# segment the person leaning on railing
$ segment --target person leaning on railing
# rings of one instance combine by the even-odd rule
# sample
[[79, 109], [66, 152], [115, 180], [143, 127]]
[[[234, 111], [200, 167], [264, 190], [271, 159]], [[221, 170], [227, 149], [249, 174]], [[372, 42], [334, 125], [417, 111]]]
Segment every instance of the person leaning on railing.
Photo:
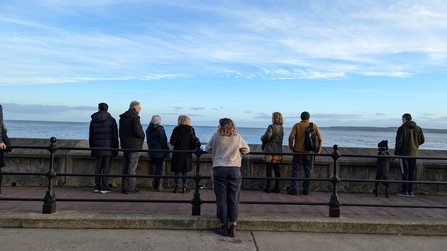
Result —
[[[274, 112], [272, 115], [272, 124], [268, 126], [268, 127], [265, 133], [261, 138], [262, 144], [262, 150], [266, 152], [282, 152], [282, 146], [284, 133], [283, 126], [283, 118], [282, 114], [278, 112]], [[272, 177], [272, 168], [274, 172], [276, 178], [280, 177], [280, 169], [279, 165], [283, 160], [283, 155], [265, 155], [263, 159], [266, 163], [266, 177]], [[275, 179], [275, 186], [271, 191], [271, 180], [267, 180], [266, 185], [265, 192], [268, 193], [272, 192], [279, 193], [280, 191], [280, 181]]]
[[[206, 147], [206, 151], [211, 154], [213, 170], [213, 174], [214, 190], [216, 198], [217, 213], [222, 226], [213, 230], [219, 235], [235, 237], [235, 229], [238, 218], [238, 211], [240, 198], [242, 178], [240, 169], [242, 161], [242, 154], [246, 154], [250, 152], [250, 148], [240, 135], [236, 133], [236, 128], [232, 120], [228, 118], [223, 118], [219, 120], [218, 131], [213, 134]], [[228, 222], [230, 222], [230, 226], [228, 230]]]

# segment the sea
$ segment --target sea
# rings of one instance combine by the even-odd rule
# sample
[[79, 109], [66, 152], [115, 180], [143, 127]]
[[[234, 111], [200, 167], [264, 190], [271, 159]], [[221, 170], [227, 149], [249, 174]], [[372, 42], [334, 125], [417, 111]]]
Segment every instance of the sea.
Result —
[[[11, 138], [47, 138], [56, 137], [56, 139], [66, 139], [87, 140], [89, 133], [89, 122], [68, 122], [38, 121], [4, 120], [8, 130], [8, 136]], [[397, 127], [388, 127], [384, 128], [374, 127], [340, 127], [319, 127], [323, 140], [323, 147], [331, 147], [336, 144], [341, 147], [377, 148], [377, 144], [382, 140], [388, 140], [390, 148], [394, 148], [394, 145]], [[434, 150], [447, 150], [447, 130], [439, 129], [423, 129], [425, 138], [425, 142], [419, 149]], [[264, 128], [238, 127], [237, 131], [248, 144], [261, 144], [260, 138], [265, 132], [268, 125]], [[217, 126], [197, 126], [193, 125], [197, 136], [204, 145], [217, 130]], [[284, 139], [283, 144], [288, 146], [288, 137], [292, 128], [288, 127], [284, 127]], [[169, 140], [175, 125], [163, 125]], [[146, 130], [148, 124], [143, 124], [143, 129]]]

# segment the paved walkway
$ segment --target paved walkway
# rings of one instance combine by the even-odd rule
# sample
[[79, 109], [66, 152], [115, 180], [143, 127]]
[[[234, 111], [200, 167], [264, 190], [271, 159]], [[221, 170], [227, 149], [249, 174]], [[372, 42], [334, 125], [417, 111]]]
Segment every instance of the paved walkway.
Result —
[[[92, 188], [55, 187], [57, 213], [49, 215], [42, 214], [43, 200], [47, 187], [2, 187], [3, 195], [0, 199], [0, 227], [35, 227], [58, 228], [153, 228], [176, 229], [209, 229], [219, 225], [215, 213], [214, 195], [212, 190], [200, 190], [201, 199], [207, 202], [201, 205], [201, 216], [192, 216], [192, 206], [189, 202], [193, 197], [193, 192], [182, 194], [175, 194], [168, 190], [161, 192], [153, 192], [148, 189], [143, 189], [137, 194], [121, 194], [118, 188], [107, 194], [93, 193]], [[293, 196], [284, 192], [267, 194], [262, 191], [250, 190], [242, 190], [238, 229], [247, 230], [285, 231], [364, 233], [399, 233], [437, 235], [447, 235], [447, 196], [417, 195], [413, 198], [405, 198], [392, 195], [388, 199], [383, 195], [376, 197], [372, 194], [350, 193], [339, 193], [338, 197], [341, 204], [340, 211], [341, 218], [329, 218], [329, 207], [325, 205], [284, 205], [250, 204], [254, 202], [303, 203], [303, 202], [316, 204], [329, 202], [331, 193], [313, 192], [308, 196], [303, 195]], [[178, 203], [140, 202], [123, 202], [122, 200], [178, 200]], [[101, 202], [62, 201], [72, 199], [105, 200]], [[38, 199], [41, 201], [23, 201], [7, 200], [13, 197], [31, 199]], [[442, 206], [445, 208], [405, 208], [405, 206]], [[119, 202], [107, 202], [107, 200], [120, 200]], [[357, 204], [365, 204], [369, 207], [361, 207]], [[399, 205], [399, 207], [388, 207], [392, 204]]]

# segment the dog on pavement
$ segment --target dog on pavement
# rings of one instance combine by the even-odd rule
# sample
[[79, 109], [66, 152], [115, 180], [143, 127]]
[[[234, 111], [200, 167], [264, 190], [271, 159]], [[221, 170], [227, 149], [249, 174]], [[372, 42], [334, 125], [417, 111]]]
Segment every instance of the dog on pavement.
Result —
[[[375, 188], [373, 192], [377, 198], [378, 196], [378, 187], [379, 183], [381, 183], [385, 186], [385, 190], [386, 198], [389, 198], [388, 193], [388, 182], [384, 182], [384, 181], [389, 180], [388, 174], [390, 163], [390, 159], [388, 158], [377, 158], [377, 167], [376, 180], [380, 180], [377, 182], [375, 182]], [[388, 141], [386, 140], [382, 140], [378, 145], [378, 155], [381, 156], [388, 156], [390, 155], [388, 151]], [[378, 182], [381, 181], [383, 182]]]

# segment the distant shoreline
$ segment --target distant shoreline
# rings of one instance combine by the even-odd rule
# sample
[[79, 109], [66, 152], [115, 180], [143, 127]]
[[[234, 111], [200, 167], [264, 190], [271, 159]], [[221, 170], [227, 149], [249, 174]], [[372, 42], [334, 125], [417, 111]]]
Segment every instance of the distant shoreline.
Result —
[[[360, 127], [352, 126], [331, 126], [329, 127], [320, 127], [321, 129], [340, 130], [347, 130], [366, 131], [379, 131], [384, 132], [382, 131], [391, 132], [396, 132], [398, 128], [399, 127], [364, 127], [358, 126]], [[438, 129], [422, 128], [423, 132], [432, 133], [447, 134], [447, 129]]]

